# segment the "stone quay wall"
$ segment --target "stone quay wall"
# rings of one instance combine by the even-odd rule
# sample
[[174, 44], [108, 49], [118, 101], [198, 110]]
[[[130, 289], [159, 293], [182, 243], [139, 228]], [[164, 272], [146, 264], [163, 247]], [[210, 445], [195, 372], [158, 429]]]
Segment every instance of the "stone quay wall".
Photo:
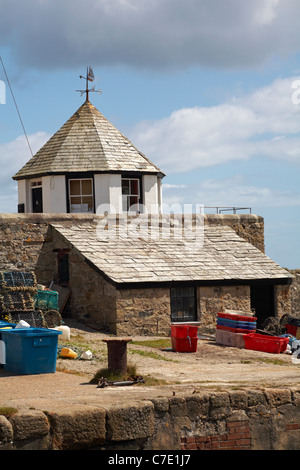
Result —
[[176, 396], [155, 398], [121, 405], [73, 405], [51, 411], [43, 410], [23, 409], [9, 415], [5, 415], [5, 408], [0, 409], [0, 450], [75, 450], [82, 449], [142, 451], [151, 450], [175, 450], [179, 451], [206, 450], [300, 450], [300, 390], [284, 388], [278, 389], [257, 389], [256, 388], [225, 391], [195, 391], [191, 394]]

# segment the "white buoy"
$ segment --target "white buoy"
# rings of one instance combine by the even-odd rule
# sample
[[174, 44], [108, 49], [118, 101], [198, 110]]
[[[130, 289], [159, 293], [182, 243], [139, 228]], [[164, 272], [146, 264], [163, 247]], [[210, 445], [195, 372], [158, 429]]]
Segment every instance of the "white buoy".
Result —
[[60, 339], [68, 340], [69, 342], [70, 338], [70, 329], [69, 327], [65, 325], [62, 325], [51, 329], [59, 331], [63, 332], [62, 333], [62, 335], [60, 335]]

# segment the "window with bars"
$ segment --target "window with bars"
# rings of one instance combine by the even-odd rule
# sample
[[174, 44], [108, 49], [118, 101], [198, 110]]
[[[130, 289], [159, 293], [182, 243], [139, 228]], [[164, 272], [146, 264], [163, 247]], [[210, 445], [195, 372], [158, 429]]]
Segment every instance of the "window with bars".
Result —
[[196, 302], [196, 293], [194, 287], [175, 287], [170, 289], [171, 303], [171, 318], [172, 322], [197, 321]]
[[93, 183], [92, 178], [84, 178], [82, 179], [69, 179], [69, 205], [71, 213], [94, 213]]
[[122, 178], [122, 200], [123, 212], [127, 212], [131, 211], [135, 212], [139, 211], [140, 195], [140, 180], [137, 178]]

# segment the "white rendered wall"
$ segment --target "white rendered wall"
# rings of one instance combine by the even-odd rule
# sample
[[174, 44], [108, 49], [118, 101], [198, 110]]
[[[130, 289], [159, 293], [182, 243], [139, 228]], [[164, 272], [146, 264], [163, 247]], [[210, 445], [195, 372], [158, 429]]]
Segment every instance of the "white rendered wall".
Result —
[[95, 205], [96, 213], [103, 214], [105, 210], [111, 213], [122, 213], [122, 204], [121, 181], [121, 174], [95, 174], [94, 179]]
[[43, 205], [43, 213], [67, 213], [66, 192], [66, 179], [64, 175], [54, 175], [42, 177], [42, 183]]
[[30, 212], [29, 204], [28, 189], [28, 181], [26, 180], [18, 180], [18, 204], [24, 204], [25, 206], [25, 212]]
[[143, 175], [143, 204], [145, 208], [146, 213], [151, 213], [156, 214], [160, 213], [161, 198], [160, 193], [161, 188], [158, 182], [159, 178], [155, 175]]

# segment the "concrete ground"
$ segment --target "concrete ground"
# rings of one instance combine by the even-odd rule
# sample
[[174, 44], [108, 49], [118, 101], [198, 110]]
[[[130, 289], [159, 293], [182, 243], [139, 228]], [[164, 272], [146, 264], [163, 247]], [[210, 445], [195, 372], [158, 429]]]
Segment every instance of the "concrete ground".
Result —
[[[158, 350], [149, 346], [135, 344], [135, 340], [142, 338], [132, 338], [133, 343], [128, 343], [128, 362], [136, 364], [138, 373], [144, 377], [153, 377], [159, 381], [157, 385], [137, 384], [126, 386], [112, 386], [100, 388], [95, 384], [89, 383], [96, 371], [104, 367], [107, 359], [106, 353], [105, 335], [76, 324], [71, 330], [71, 339], [79, 337], [96, 351], [94, 360], [90, 361], [58, 359], [56, 372], [48, 374], [18, 375], [0, 369], [0, 407], [9, 406], [17, 408], [45, 410], [74, 406], [80, 404], [102, 406], [130, 403], [156, 397], [180, 395], [204, 389], [271, 388], [298, 387], [300, 379], [300, 366], [291, 356], [284, 354], [274, 354], [218, 345], [213, 339], [202, 338], [198, 340], [197, 351], [193, 353], [177, 353], [170, 350]], [[152, 353], [160, 355], [155, 357]]]

